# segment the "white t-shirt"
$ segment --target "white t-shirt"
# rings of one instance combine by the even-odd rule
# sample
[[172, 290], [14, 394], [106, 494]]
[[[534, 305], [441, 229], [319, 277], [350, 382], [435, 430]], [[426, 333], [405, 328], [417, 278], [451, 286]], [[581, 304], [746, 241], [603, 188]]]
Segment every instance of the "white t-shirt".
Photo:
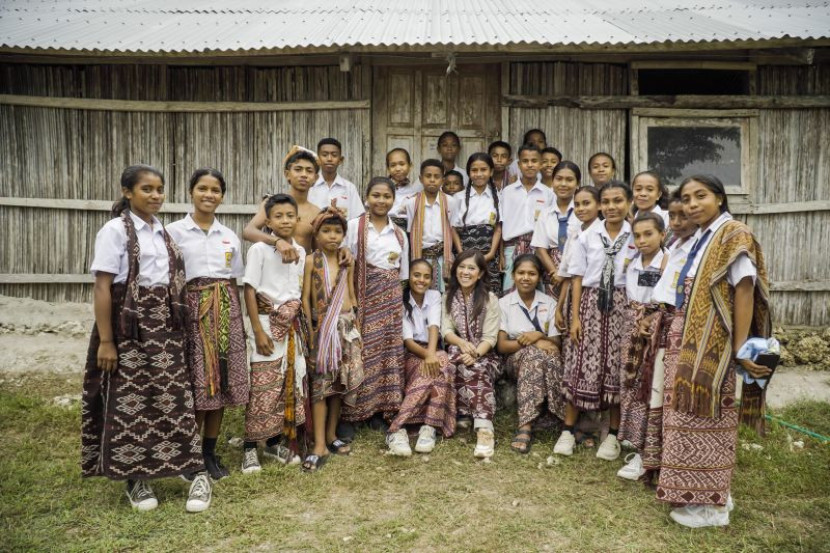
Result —
[[643, 267], [641, 255], [636, 255], [628, 265], [626, 276], [626, 289], [628, 298], [643, 304], [651, 303], [655, 286], [660, 279], [660, 275], [661, 265], [665, 255], [662, 251], [658, 251], [653, 258], [647, 267]]
[[[551, 297], [537, 290], [531, 307], [527, 309], [518, 292], [515, 290], [498, 301], [501, 312], [500, 330], [505, 332], [511, 340], [516, 339], [520, 334], [537, 330], [531, 320], [535, 318], [541, 327], [541, 331], [551, 338], [560, 334], [554, 322], [557, 302]], [[523, 312], [522, 307], [528, 310], [528, 316]]]
[[[486, 186], [480, 194], [472, 186], [469, 190], [469, 206], [465, 200], [467, 190], [460, 191], [453, 195], [454, 202], [453, 215], [451, 221], [452, 226], [456, 228], [462, 228], [466, 225], [469, 226], [487, 224], [495, 226], [498, 221], [495, 204], [494, 197], [489, 186]], [[498, 198], [501, 204], [501, 197], [499, 193]], [[463, 220], [466, 212], [466, 221]]]
[[235, 233], [231, 229], [221, 224], [216, 217], [207, 233], [202, 230], [188, 213], [184, 218], [169, 224], [166, 230], [182, 251], [185, 263], [186, 277], [188, 281], [202, 277], [228, 279], [238, 278], [244, 275], [244, 267], [242, 259], [241, 242]]
[[317, 181], [308, 192], [308, 201], [315, 205], [321, 209], [331, 206], [331, 201], [334, 200], [337, 207], [346, 211], [346, 219], [356, 218], [365, 212], [364, 204], [355, 185], [338, 174], [330, 187], [321, 174]]
[[423, 305], [419, 306], [411, 296], [409, 302], [412, 307], [412, 316], [410, 320], [405, 307], [403, 311], [403, 340], [411, 339], [421, 343], [428, 343], [429, 335], [429, 327], [433, 326], [439, 329], [440, 335], [441, 315], [441, 304], [442, 298], [440, 293], [436, 290], [427, 290], [424, 296]]
[[[152, 226], [131, 212], [130, 216], [134, 224], [140, 252], [138, 282], [139, 286], [149, 287], [169, 284], [169, 256], [164, 237], [164, 228], [160, 220], [154, 216]], [[93, 260], [90, 269], [93, 275], [102, 272], [114, 274], [114, 283], [126, 282], [129, 270], [127, 250], [127, 233], [122, 219], [118, 217], [110, 220], [98, 231], [95, 243]]]
[[[409, 276], [409, 246], [406, 234], [402, 232], [403, 240], [403, 248], [399, 242], [395, 232], [396, 225], [387, 217], [387, 224], [380, 233], [375, 228], [369, 221], [367, 216], [366, 224], [367, 234], [367, 246], [365, 252], [367, 264], [382, 269], [398, 269], [400, 274], [400, 280], [407, 280]], [[348, 220], [348, 228], [344, 244], [349, 247], [353, 255], [357, 257], [358, 243], [358, 228], [360, 218]]]
[[524, 234], [533, 232], [536, 221], [540, 218], [541, 214], [547, 210], [556, 199], [551, 189], [544, 185], [541, 181], [537, 180], [535, 184], [527, 191], [520, 180], [502, 189], [501, 217], [503, 240], [508, 241]]
[[602, 235], [612, 244], [624, 234], [629, 233], [622, 247], [614, 258], [614, 286], [619, 287], [625, 286], [627, 265], [637, 252], [633, 242], [630, 225], [627, 221], [623, 221], [622, 228], [615, 239], [611, 239], [604, 223], [590, 227], [583, 232], [576, 241], [573, 253], [569, 260], [569, 271], [571, 275], [582, 276], [582, 287], [599, 287], [602, 271], [606, 258], [604, 245], [601, 238]]

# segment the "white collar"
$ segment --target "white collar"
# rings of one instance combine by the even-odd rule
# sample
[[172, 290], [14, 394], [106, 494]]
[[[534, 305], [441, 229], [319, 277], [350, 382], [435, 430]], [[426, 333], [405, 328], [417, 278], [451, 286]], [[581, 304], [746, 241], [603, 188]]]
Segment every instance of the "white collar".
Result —
[[[509, 303], [512, 305], [519, 305], [522, 307], [526, 307], [520, 296], [518, 290], [514, 290], [509, 296], [510, 298]], [[541, 302], [540, 293], [537, 289], [534, 294], [534, 298], [529, 309], [531, 311], [537, 307]]]
[[732, 219], [731, 213], [724, 211], [711, 223], [707, 229], [698, 228], [694, 236], [695, 239], [699, 239], [707, 230], [711, 231], [710, 235], [713, 235], [724, 224], [728, 221]]
[[[559, 216], [564, 215], [559, 209], [558, 204], [558, 200], [555, 198], [552, 204], [551, 211]], [[572, 199], [569, 203], [568, 207], [566, 211], [572, 215], [575, 207]]]
[[[333, 182], [332, 183], [331, 188], [338, 186], [344, 187], [345, 185], [344, 179], [337, 173]], [[314, 185], [314, 187], [323, 186], [329, 187], [325, 179], [321, 173]]]
[[[192, 214], [187, 214], [183, 219], [185, 227], [189, 230], [199, 230], [200, 232], [204, 232], [202, 230], [192, 217]], [[214, 219], [209, 229], [208, 228], [208, 233], [219, 232], [221, 225], [215, 216]]]
[[[129, 214], [133, 221], [136, 232], [142, 230], [145, 226], [149, 226], [148, 223], [130, 211]], [[154, 215], [152, 217], [152, 222], [153, 224], [151, 230], [156, 233], [163, 232], [163, 226], [159, 219]]]
[[628, 232], [630, 236], [631, 230], [630, 224], [625, 219], [619, 233], [616, 238], [612, 240], [605, 224], [605, 221], [602, 221], [602, 223], [598, 229], [595, 229], [597, 233], [605, 236], [612, 242], [616, 241], [621, 235]]
[[409, 302], [411, 306], [424, 310], [433, 305], [437, 295], [440, 302], [440, 293], [435, 290], [427, 290], [424, 295], [422, 307], [416, 303], [415, 298], [410, 295]]
[[[654, 268], [659, 271], [661, 267], [664, 254], [661, 248], [655, 255], [647, 268]], [[636, 257], [632, 260], [631, 265], [633, 269], [641, 272], [645, 270], [642, 264], [642, 256], [638, 253]]]

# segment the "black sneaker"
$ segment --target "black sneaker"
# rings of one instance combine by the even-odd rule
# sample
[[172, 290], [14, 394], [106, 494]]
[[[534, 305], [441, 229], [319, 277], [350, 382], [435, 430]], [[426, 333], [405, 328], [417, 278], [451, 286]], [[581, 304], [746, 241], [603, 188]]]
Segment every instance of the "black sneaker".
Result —
[[221, 459], [215, 455], [207, 455], [204, 459], [206, 469], [212, 480], [217, 481], [229, 476], [229, 470], [221, 463]]

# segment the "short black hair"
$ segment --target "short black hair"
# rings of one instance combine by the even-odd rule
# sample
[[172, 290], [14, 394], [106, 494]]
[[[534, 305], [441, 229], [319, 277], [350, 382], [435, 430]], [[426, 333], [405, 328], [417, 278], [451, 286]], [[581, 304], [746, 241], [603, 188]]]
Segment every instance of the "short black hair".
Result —
[[517, 155], [520, 159], [522, 153], [526, 151], [530, 151], [535, 152], [541, 156], [541, 151], [535, 144], [529, 143], [524, 143], [518, 150]]
[[199, 180], [204, 176], [211, 176], [217, 179], [220, 185], [221, 190], [223, 197], [226, 192], [226, 183], [223, 174], [217, 169], [204, 167], [206, 168], [198, 168], [191, 176], [189, 183], [189, 192], [192, 193]]
[[280, 204], [291, 204], [298, 213], [298, 205], [295, 199], [291, 196], [287, 194], [279, 193], [269, 196], [265, 204], [265, 211], [266, 217], [270, 218], [270, 212], [273, 207]]
[[508, 151], [508, 155], [512, 155], [512, 148], [510, 144], [505, 141], [499, 140], [493, 142], [488, 146], [487, 153], [492, 156], [492, 150], [496, 148], [503, 148]]
[[344, 234], [347, 230], [347, 224], [343, 217], [332, 216], [325, 219], [320, 223], [319, 228], [322, 228], [323, 225], [336, 225], [342, 228]]
[[312, 153], [305, 150], [300, 150], [291, 155], [286, 161], [284, 167], [285, 170], [289, 170], [290, 166], [301, 160], [306, 160], [312, 163], [315, 170], [315, 172], [319, 172], [319, 164], [316, 157]]
[[321, 147], [325, 145], [331, 145], [336, 146], [342, 155], [342, 146], [339, 140], [331, 137], [327, 137], [320, 140], [317, 145], [317, 151], [319, 152]]
[[390, 156], [394, 153], [398, 152], [403, 153], [405, 157], [408, 164], [411, 165], [412, 163], [411, 158], [409, 153], [405, 148], [397, 147], [387, 152], [386, 157], [386, 164], [388, 168]]
[[456, 177], [461, 181], [462, 187], [463, 185], [463, 176], [460, 172], [455, 170], [455, 168], [444, 173], [444, 177], [445, 181], [447, 177]]
[[392, 193], [393, 199], [396, 193], [396, 188], [394, 183], [389, 177], [376, 176], [371, 179], [366, 188], [365, 197], [368, 198], [373, 188], [384, 185], [388, 187]]
[[556, 155], [557, 157], [560, 161], [564, 158], [562, 154], [558, 149], [554, 147], [549, 146], [541, 150], [542, 155], [547, 153]]
[[419, 175], [422, 175], [426, 167], [434, 167], [438, 168], [441, 172], [443, 177], [444, 171], [443, 165], [440, 160], [434, 159], [426, 159], [421, 163], [420, 168]]
[[661, 216], [651, 212], [637, 215], [631, 224], [632, 232], [633, 232], [635, 226], [639, 223], [650, 221], [654, 224], [658, 232], [666, 232], [665, 222]]
[[534, 128], [529, 130], [524, 134], [523, 139], [523, 143], [529, 143], [529, 137], [533, 134], [541, 134], [546, 144], [547, 142], [546, 135], [544, 131], [538, 128]]
[[439, 137], [436, 144], [440, 145], [440, 144], [445, 138], [450, 137], [454, 138], [459, 145], [460, 147], [461, 142], [459, 137], [455, 132], [451, 131], [444, 131]]

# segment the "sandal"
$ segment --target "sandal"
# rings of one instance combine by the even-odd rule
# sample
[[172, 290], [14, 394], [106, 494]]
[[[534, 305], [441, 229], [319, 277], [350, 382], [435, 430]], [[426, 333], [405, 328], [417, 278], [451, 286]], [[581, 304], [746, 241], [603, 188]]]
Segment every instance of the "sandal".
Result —
[[[532, 437], [532, 431], [528, 430], [518, 429], [515, 433], [510, 446], [513, 451], [522, 454], [530, 453]], [[522, 445], [520, 446], [513, 445], [517, 443]]]
[[351, 452], [350, 445], [344, 441], [337, 438], [326, 446], [329, 451], [333, 454], [342, 455], [349, 455]]
[[307, 456], [303, 462], [301, 467], [303, 472], [312, 473], [316, 472], [319, 469], [327, 462], [329, 456], [319, 456], [315, 454], [312, 454]]

